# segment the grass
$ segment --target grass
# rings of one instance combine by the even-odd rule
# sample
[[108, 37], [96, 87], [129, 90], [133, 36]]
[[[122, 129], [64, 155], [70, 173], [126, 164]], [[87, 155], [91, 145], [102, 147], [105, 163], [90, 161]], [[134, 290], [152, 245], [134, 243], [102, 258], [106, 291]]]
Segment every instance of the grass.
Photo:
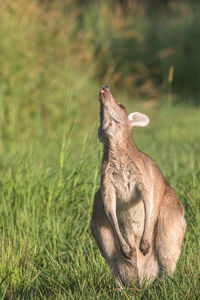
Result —
[[[152, 86], [145, 64], [155, 58], [140, 51], [140, 45], [145, 51], [151, 29], [146, 19], [140, 33], [140, 22], [129, 17], [124, 19], [122, 10], [117, 6], [112, 10], [104, 4], [95, 5], [87, 9], [83, 6], [74, 8], [70, 1], [63, 5], [62, 1], [44, 2], [22, 0], [10, 1], [6, 0], [0, 2], [0, 128], [0, 262], [0, 299], [165, 299], [199, 299], [199, 232], [200, 228], [199, 203], [200, 160], [199, 155], [200, 141], [199, 122], [200, 108], [164, 100], [173, 98], [175, 80], [169, 90], [170, 95], [164, 96], [162, 101], [156, 103], [154, 98], [148, 102], [138, 101], [141, 97], [139, 85], [133, 93], [129, 86], [135, 87], [135, 71], [147, 83], [146, 88], [151, 91]], [[139, 148], [153, 157], [182, 200], [186, 211], [186, 218], [188, 226], [182, 253], [173, 277], [152, 285], [147, 289], [135, 286], [119, 295], [109, 270], [91, 237], [89, 227], [94, 193], [99, 185], [102, 147], [97, 140], [98, 114], [99, 110], [97, 92], [102, 83], [110, 84], [119, 101], [127, 106], [128, 112], [139, 111], [146, 113], [150, 116], [151, 122], [147, 128], [134, 130], [133, 134], [135, 141]], [[135, 64], [143, 55], [142, 64], [136, 64], [136, 70], [129, 74], [131, 57], [126, 55], [126, 50], [133, 53], [130, 47], [120, 48], [125, 36], [127, 45], [133, 45], [140, 55], [135, 57]], [[194, 25], [191, 11], [187, 22], [189, 35]], [[183, 13], [177, 23], [180, 27], [187, 6], [183, 6]], [[121, 75], [122, 81], [120, 89], [115, 88]], [[168, 66], [164, 65], [164, 73], [168, 78]], [[188, 96], [183, 102], [192, 102]], [[172, 38], [176, 40], [176, 29]], [[114, 56], [123, 58], [120, 62]], [[197, 46], [198, 46], [198, 39], [194, 39]], [[166, 52], [161, 55], [166, 58]], [[196, 68], [197, 64], [190, 64]]]
[[[200, 135], [197, 125], [199, 121], [199, 110], [182, 106], [163, 105], [148, 109], [142, 108], [140, 103], [133, 104], [130, 100], [124, 101], [129, 109], [133, 106], [135, 110], [147, 111], [151, 119], [151, 125], [145, 129], [134, 130], [136, 144], [144, 151], [150, 154], [160, 166], [168, 180], [180, 196], [186, 209], [187, 231], [182, 253], [174, 276], [163, 281], [159, 281], [146, 289], [133, 286], [132, 290], [125, 290], [120, 296], [108, 268], [101, 256], [90, 234], [89, 225], [94, 194], [99, 185], [101, 146], [97, 141], [96, 132], [98, 121], [94, 120], [93, 129], [88, 119], [82, 130], [76, 132], [79, 144], [73, 136], [68, 138], [68, 133], [74, 131], [63, 121], [63, 134], [58, 139], [52, 134], [48, 144], [42, 144], [42, 139], [36, 142], [40, 145], [39, 150], [30, 139], [29, 151], [21, 145], [21, 151], [1, 152], [1, 162], [0, 191], [1, 203], [0, 207], [1, 253], [1, 263], [0, 267], [1, 281], [1, 287], [0, 294], [3, 299], [122, 299], [197, 299], [199, 295], [199, 244], [198, 237], [200, 226], [198, 197], [200, 191], [199, 184], [200, 174], [199, 145]], [[91, 111], [98, 105], [94, 100], [91, 104]], [[96, 113], [90, 117], [96, 119]]]

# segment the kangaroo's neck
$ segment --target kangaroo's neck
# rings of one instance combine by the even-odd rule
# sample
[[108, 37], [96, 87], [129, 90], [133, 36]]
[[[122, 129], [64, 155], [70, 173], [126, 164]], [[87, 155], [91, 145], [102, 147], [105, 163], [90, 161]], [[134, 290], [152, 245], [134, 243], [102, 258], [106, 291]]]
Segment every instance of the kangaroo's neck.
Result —
[[128, 127], [121, 129], [117, 130], [105, 138], [104, 145], [104, 154], [103, 159], [107, 160], [111, 157], [109, 156], [116, 157], [114, 156], [119, 157], [125, 154], [126, 153], [133, 154], [137, 154], [139, 150], [137, 148], [132, 138], [130, 129]]

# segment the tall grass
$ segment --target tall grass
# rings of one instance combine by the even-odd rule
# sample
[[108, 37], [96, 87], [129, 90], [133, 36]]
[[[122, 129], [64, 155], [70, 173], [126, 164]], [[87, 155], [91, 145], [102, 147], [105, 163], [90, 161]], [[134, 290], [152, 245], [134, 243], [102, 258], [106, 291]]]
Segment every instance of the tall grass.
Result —
[[[99, 185], [100, 155], [101, 147], [97, 142], [96, 134], [91, 129], [87, 129], [88, 138], [82, 139], [80, 153], [73, 144], [67, 148], [61, 146], [63, 142], [61, 136], [60, 143], [53, 148], [41, 145], [46, 160], [40, 160], [35, 155], [34, 150], [25, 153], [2, 155], [1, 163], [0, 190], [1, 203], [0, 207], [1, 251], [1, 262], [0, 266], [1, 282], [1, 299], [13, 299], [104, 299], [115, 298], [119, 300], [122, 296], [118, 293], [109, 270], [102, 258], [90, 234], [89, 225], [91, 214], [93, 196]], [[199, 243], [198, 238], [200, 226], [199, 221], [199, 186], [200, 162], [198, 157], [199, 141], [199, 130], [194, 131], [189, 135], [198, 122], [200, 112], [192, 109], [165, 107], [161, 108], [156, 116], [151, 110], [152, 125], [148, 128], [134, 132], [136, 144], [144, 151], [148, 152], [157, 162], [161, 167], [168, 180], [180, 196], [186, 209], [187, 231], [182, 253], [174, 276], [163, 281], [159, 281], [148, 288], [134, 286], [130, 289], [124, 291], [123, 297], [131, 299], [137, 298], [158, 299], [196, 299], [199, 295]], [[189, 116], [186, 122], [184, 114], [187, 110]]]
[[[9, 1], [0, 1], [0, 164], [1, 168], [0, 177], [0, 245], [0, 299], [111, 299], [172, 299], [195, 299], [199, 297], [199, 248], [198, 233], [200, 228], [199, 219], [199, 188], [200, 170], [199, 149], [200, 145], [199, 120], [199, 109], [182, 105], [178, 106], [169, 103], [139, 102], [130, 96], [132, 85], [137, 87], [138, 98], [141, 97], [143, 83], [139, 84], [134, 78], [136, 72], [148, 85], [154, 96], [157, 91], [154, 84], [148, 83], [150, 78], [144, 64], [138, 63], [135, 73], [129, 73], [128, 59], [124, 60], [126, 51], [131, 52], [128, 41], [125, 48], [120, 47], [122, 40], [130, 41], [139, 52], [138, 45], [146, 45], [144, 32], [145, 23], [143, 27], [139, 26], [139, 15], [134, 21], [131, 14], [124, 18], [122, 9], [118, 6], [113, 9], [110, 3], [105, 2], [80, 7], [69, 2], [55, 1], [51, 3], [25, 0]], [[137, 145], [155, 159], [170, 182], [180, 196], [186, 209], [187, 231], [182, 254], [173, 277], [153, 284], [147, 289], [135, 286], [119, 295], [109, 270], [90, 235], [89, 224], [94, 194], [99, 185], [100, 164], [102, 149], [97, 140], [98, 113], [99, 107], [97, 96], [98, 87], [105, 81], [113, 86], [118, 99], [127, 106], [128, 111], [143, 111], [150, 115], [151, 125], [144, 130], [135, 130], [133, 134]], [[114, 86], [120, 83], [117, 78], [121, 78], [121, 92]], [[168, 66], [165, 71], [168, 77]], [[145, 13], [141, 7], [141, 15]], [[170, 95], [174, 93], [173, 86]]]

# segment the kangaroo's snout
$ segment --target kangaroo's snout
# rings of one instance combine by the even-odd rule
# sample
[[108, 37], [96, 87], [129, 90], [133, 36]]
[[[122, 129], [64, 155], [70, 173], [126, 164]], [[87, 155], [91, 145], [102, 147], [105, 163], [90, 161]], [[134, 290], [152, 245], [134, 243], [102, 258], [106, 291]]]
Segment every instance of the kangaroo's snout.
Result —
[[110, 88], [106, 85], [105, 85], [101, 87], [101, 90], [108, 91], [110, 92]]
[[102, 94], [111, 94], [110, 88], [109, 87], [105, 85], [106, 86], [102, 86], [100, 89], [99, 94], [100, 97]]

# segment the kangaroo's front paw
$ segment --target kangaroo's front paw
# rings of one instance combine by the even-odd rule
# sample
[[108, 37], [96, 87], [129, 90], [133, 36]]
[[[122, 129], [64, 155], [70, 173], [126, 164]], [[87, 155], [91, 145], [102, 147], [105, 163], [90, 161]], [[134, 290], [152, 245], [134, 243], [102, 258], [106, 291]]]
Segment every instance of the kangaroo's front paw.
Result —
[[122, 245], [124, 246], [120, 246], [120, 249], [124, 257], [128, 259], [131, 259], [133, 255], [133, 249], [128, 245]]
[[145, 256], [149, 251], [150, 246], [148, 241], [141, 239], [139, 248], [143, 255]]

